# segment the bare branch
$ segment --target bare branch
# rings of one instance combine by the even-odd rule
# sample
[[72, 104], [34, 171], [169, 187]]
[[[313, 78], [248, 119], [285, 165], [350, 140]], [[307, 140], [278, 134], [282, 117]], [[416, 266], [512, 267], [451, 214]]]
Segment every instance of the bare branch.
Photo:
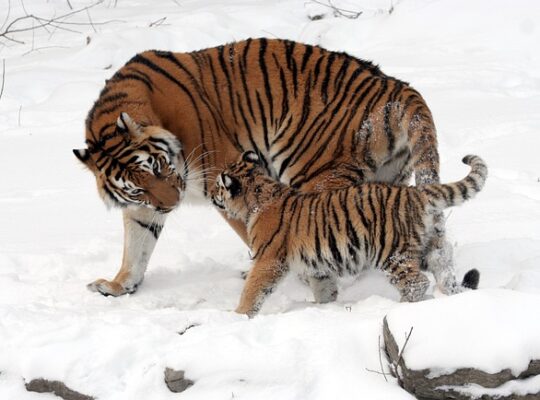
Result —
[[66, 0], [68, 5], [71, 10], [73, 10], [73, 8], [69, 0]]
[[329, 2], [327, 3], [323, 3], [322, 1], [316, 0], [311, 0], [312, 2], [323, 6], [329, 8], [333, 10], [335, 16], [341, 16], [348, 19], [356, 19], [364, 12], [362, 11], [354, 11], [341, 8], [338, 7], [333, 4], [331, 0], [326, 0]]
[[95, 33], [97, 33], [97, 31], [91, 18], [91, 17], [90, 13], [88, 9], [86, 9], [86, 12], [91, 25]]
[[403, 353], [407, 345], [411, 335], [413, 331], [413, 327], [411, 326], [409, 333], [406, 336], [406, 338], [403, 346], [399, 353], [397, 361], [394, 365], [394, 373], [397, 378], [399, 378], [398, 369], [400, 364], [402, 360]]
[[163, 24], [167, 17], [166, 16], [150, 23], [149, 26], [150, 27], [154, 27], [161, 26]]
[[[0, 37], [13, 42], [21, 44], [24, 44], [24, 42], [13, 37], [14, 34], [23, 32], [32, 31], [38, 28], [42, 28], [48, 31], [46, 27], [51, 27], [55, 30], [59, 29], [76, 33], [82, 33], [75, 30], [67, 28], [66, 25], [79, 26], [91, 26], [97, 32], [95, 26], [107, 24], [116, 21], [93, 22], [88, 11], [92, 8], [102, 3], [105, 0], [99, 0], [88, 6], [75, 10], [66, 13], [52, 18], [45, 18], [32, 14], [27, 13], [23, 3], [23, 8], [26, 14], [26, 15], [16, 18], [10, 22], [6, 26], [7, 18], [3, 25], [5, 27], [0, 33]], [[68, 18], [82, 12], [86, 12], [88, 16], [89, 22], [76, 22], [64, 21]], [[23, 21], [29, 21], [36, 22], [40, 25], [38, 26], [33, 25], [30, 27], [14, 28]]]
[[383, 375], [386, 382], [388, 382], [385, 371], [384, 370], [382, 360], [382, 352], [381, 341], [381, 337], [379, 334], [378, 341], [378, 347], [379, 347], [378, 351], [379, 355], [379, 360], [381, 371]]
[[3, 94], [5, 83], [5, 59], [3, 59], [2, 62], [3, 66], [2, 71], [2, 80], [0, 90], [0, 100]]
[[0, 28], [0, 31], [3, 30], [7, 23], [8, 22], [11, 11], [11, 0], [8, 0], [8, 8], [6, 17]]

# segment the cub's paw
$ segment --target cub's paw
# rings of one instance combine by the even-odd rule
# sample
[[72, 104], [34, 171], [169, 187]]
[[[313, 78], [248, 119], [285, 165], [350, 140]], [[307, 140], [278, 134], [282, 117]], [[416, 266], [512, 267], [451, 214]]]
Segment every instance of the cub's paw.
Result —
[[247, 315], [249, 319], [252, 319], [258, 312], [258, 310], [254, 310], [250, 308], [246, 307], [238, 306], [235, 311], [236, 313], [241, 314]]
[[126, 287], [116, 282], [103, 279], [99, 279], [87, 285], [88, 289], [93, 292], [97, 292], [105, 296], [113, 296], [117, 297], [126, 294], [130, 294], [135, 293], [138, 287], [138, 284]]

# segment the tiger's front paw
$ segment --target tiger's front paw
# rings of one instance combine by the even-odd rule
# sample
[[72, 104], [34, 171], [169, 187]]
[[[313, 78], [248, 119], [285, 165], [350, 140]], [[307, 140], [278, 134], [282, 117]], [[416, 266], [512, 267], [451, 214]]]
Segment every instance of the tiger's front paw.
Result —
[[135, 293], [138, 287], [138, 283], [133, 285], [125, 287], [117, 282], [113, 281], [109, 281], [104, 279], [99, 279], [87, 285], [88, 289], [93, 292], [98, 292], [105, 296], [113, 296], [117, 297], [126, 294], [130, 294]]

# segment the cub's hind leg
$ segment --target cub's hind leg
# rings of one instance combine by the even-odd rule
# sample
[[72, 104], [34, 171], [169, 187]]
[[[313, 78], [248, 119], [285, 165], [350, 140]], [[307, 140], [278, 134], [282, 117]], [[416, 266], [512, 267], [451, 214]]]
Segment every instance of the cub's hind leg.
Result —
[[239, 304], [236, 310], [237, 313], [246, 314], [251, 318], [257, 314], [267, 296], [272, 293], [276, 286], [290, 267], [285, 263], [276, 259], [263, 259], [261, 260], [256, 260], [247, 277]]
[[[435, 227], [435, 233], [428, 243], [427, 252], [424, 258], [427, 268], [434, 276], [439, 289], [445, 294], [450, 295], [463, 292], [468, 289], [477, 289], [480, 276], [478, 270], [474, 269], [469, 270], [465, 275], [461, 283], [457, 282], [453, 260], [453, 250], [449, 242], [444, 239], [444, 231], [440, 232]], [[436, 221], [438, 216], [434, 216]]]
[[384, 270], [389, 277], [390, 281], [399, 291], [401, 295], [401, 301], [414, 302], [422, 300], [429, 286], [429, 280], [426, 276], [420, 269], [420, 259], [416, 255], [405, 253], [403, 254], [396, 254], [390, 257]]
[[338, 292], [337, 283], [335, 276], [331, 275], [322, 275], [318, 276], [308, 276], [309, 284], [313, 292], [314, 296], [315, 302], [320, 303], [326, 303], [334, 301], [337, 299]]
[[145, 208], [138, 209], [126, 209], [123, 211], [124, 227], [124, 247], [122, 264], [120, 269], [113, 280], [99, 279], [87, 285], [88, 289], [92, 291], [98, 292], [105, 296], [119, 296], [128, 293], [134, 293], [142, 282], [149, 260], [163, 227], [167, 215]]

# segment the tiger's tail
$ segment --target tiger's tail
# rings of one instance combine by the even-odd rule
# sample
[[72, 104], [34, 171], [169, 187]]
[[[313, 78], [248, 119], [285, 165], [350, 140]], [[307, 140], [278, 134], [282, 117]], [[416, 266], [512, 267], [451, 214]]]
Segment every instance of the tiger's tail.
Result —
[[470, 166], [471, 170], [465, 178], [457, 182], [446, 184], [426, 184], [417, 188], [426, 195], [430, 199], [430, 204], [434, 207], [433, 211], [439, 211], [446, 208], [459, 205], [472, 198], [481, 191], [487, 178], [488, 172], [487, 165], [479, 156], [473, 155], [468, 155], [463, 158], [462, 162]]

